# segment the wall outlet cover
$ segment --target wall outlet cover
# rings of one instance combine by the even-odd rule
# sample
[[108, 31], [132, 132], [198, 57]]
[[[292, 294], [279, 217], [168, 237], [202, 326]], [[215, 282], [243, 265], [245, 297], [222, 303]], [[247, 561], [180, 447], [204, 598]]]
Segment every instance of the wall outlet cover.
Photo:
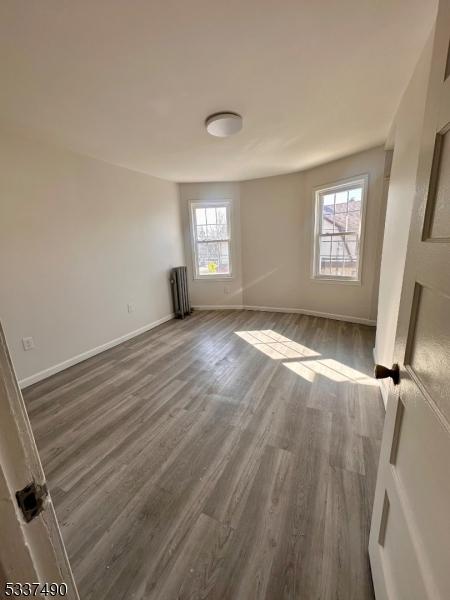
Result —
[[35, 348], [35, 346], [34, 341], [32, 337], [25, 337], [23, 338], [22, 339], [22, 344], [25, 351], [27, 351]]

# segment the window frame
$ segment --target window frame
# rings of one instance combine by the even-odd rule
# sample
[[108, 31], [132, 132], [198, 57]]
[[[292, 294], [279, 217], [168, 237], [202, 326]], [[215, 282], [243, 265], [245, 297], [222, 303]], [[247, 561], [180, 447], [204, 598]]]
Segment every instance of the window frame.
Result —
[[[313, 193], [313, 220], [312, 258], [311, 265], [311, 279], [317, 282], [357, 285], [362, 285], [362, 279], [363, 258], [364, 250], [364, 238], [369, 177], [368, 173], [352, 177], [316, 187]], [[353, 189], [358, 186], [362, 186], [361, 203], [361, 216], [358, 233], [356, 232], [359, 237], [359, 250], [357, 266], [357, 278], [345, 276], [335, 275], [320, 275], [319, 270], [320, 248], [320, 239], [323, 234], [320, 233], [320, 225], [322, 216], [321, 209], [321, 196], [326, 194]]]
[[[225, 280], [233, 279], [233, 228], [232, 223], [233, 215], [231, 199], [217, 200], [190, 200], [189, 203], [191, 239], [191, 244], [193, 267], [193, 276], [194, 280], [210, 281]], [[196, 238], [196, 227], [195, 208], [216, 208], [218, 207], [225, 207], [227, 212], [228, 240], [217, 240], [220, 241], [227, 241], [229, 244], [229, 274], [214, 273], [206, 275], [199, 274], [198, 263], [197, 243], [199, 243]], [[215, 240], [211, 240], [213, 243]]]

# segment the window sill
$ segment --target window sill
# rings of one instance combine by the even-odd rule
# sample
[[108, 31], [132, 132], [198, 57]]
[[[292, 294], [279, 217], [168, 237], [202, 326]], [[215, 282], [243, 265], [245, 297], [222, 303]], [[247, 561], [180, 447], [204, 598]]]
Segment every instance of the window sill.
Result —
[[326, 277], [311, 276], [311, 280], [318, 283], [340, 284], [357, 286], [361, 286], [362, 284], [361, 280], [345, 279]]
[[234, 275], [213, 275], [209, 276], [194, 276], [194, 281], [218, 281], [229, 280], [227, 281], [234, 279]]

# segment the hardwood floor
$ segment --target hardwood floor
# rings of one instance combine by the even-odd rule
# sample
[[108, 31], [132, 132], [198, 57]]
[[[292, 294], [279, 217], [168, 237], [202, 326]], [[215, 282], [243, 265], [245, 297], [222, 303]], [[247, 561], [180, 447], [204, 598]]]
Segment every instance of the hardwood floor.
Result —
[[364, 600], [373, 598], [367, 552], [369, 526], [384, 413], [378, 388], [371, 379], [374, 328], [302, 315], [239, 311], [197, 312], [184, 321], [172, 321], [26, 389], [24, 395], [61, 527], [82, 600], [156, 599], [298, 600]]

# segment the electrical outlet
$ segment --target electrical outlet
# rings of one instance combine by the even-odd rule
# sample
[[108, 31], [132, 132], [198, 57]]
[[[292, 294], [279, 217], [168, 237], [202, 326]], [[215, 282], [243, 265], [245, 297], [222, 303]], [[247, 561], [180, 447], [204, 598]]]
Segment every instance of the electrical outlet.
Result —
[[127, 306], [128, 313], [133, 313], [135, 310], [135, 304], [133, 303], [128, 303]]
[[23, 338], [22, 339], [22, 344], [25, 351], [31, 350], [35, 348], [35, 346], [34, 341], [32, 337], [25, 337]]
[[229, 295], [230, 293], [230, 288], [229, 286], [225, 286], [224, 289], [224, 294]]

